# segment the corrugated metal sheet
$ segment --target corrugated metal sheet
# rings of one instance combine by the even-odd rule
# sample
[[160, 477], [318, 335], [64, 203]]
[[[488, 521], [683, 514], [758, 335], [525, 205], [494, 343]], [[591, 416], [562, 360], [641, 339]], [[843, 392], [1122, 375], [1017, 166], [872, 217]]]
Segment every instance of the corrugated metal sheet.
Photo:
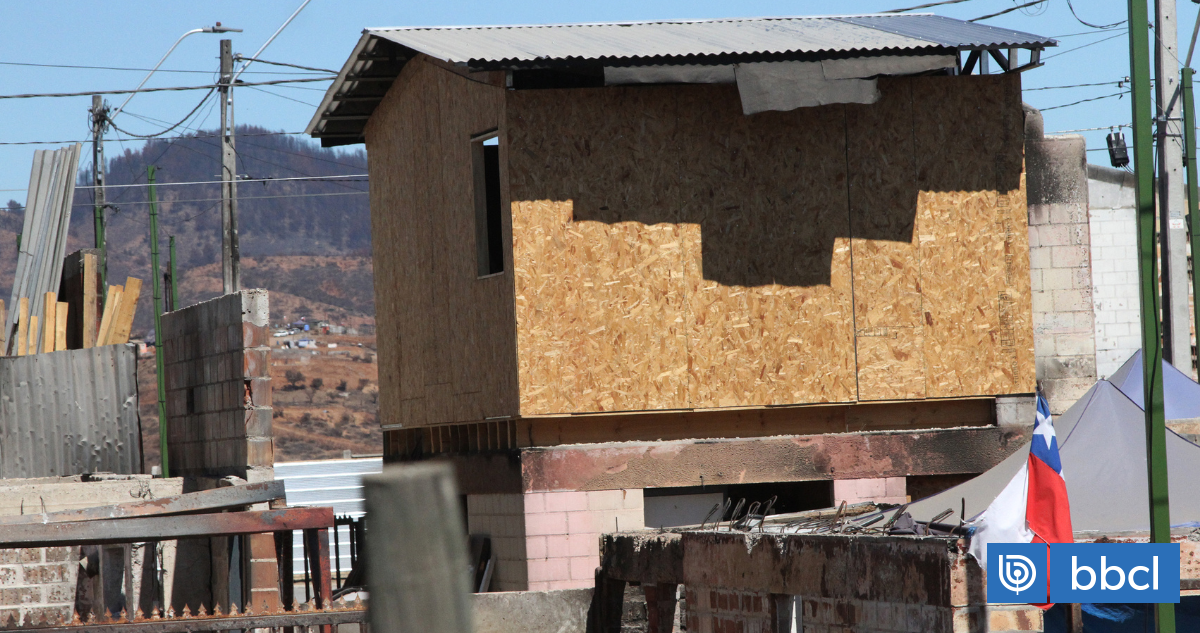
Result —
[[604, 60], [759, 54], [873, 52], [949, 47], [1054, 45], [1050, 38], [932, 15], [877, 15], [846, 17], [796, 17], [551, 25], [455, 27], [420, 27], [368, 29], [367, 33], [449, 62], [478, 66], [501, 62], [567, 60]]
[[[362, 480], [363, 475], [382, 472], [382, 458], [361, 458], [295, 462], [279, 462], [274, 465], [275, 478], [284, 482], [288, 506], [331, 506], [336, 516], [362, 517], [365, 513]], [[341, 568], [343, 576], [350, 570], [349, 526], [342, 526], [337, 530]], [[293, 570], [297, 578], [302, 577], [304, 570], [302, 535], [298, 532], [294, 534], [293, 549]], [[335, 553], [335, 549], [331, 541], [330, 548], [331, 562]]]
[[0, 358], [0, 478], [17, 478], [60, 476], [95, 472], [140, 473], [142, 468], [136, 371], [136, 348], [129, 345], [113, 345], [94, 348]]
[[1023, 48], [1037, 50], [1058, 44], [1051, 38], [928, 14], [756, 18], [581, 24], [499, 26], [367, 28], [306, 129], [328, 146], [362, 141], [361, 131], [381, 95], [399, 73], [406, 58], [417, 53], [477, 70], [573, 65], [642, 65], [716, 63], [743, 63], [795, 59], [814, 60], [832, 57], [950, 53], [966, 50]]

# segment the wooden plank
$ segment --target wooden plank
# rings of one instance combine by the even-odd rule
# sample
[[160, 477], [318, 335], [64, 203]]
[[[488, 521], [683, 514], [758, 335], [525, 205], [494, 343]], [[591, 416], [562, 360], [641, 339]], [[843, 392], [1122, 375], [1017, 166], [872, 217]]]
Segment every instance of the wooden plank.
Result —
[[30, 514], [0, 517], [0, 525], [11, 525], [31, 523], [58, 523], [78, 521], [89, 521], [151, 516], [166, 516], [184, 513], [219, 510], [267, 502], [285, 498], [285, 489], [282, 480], [219, 488], [164, 497], [147, 501], [137, 501], [105, 506], [66, 510], [44, 514]]
[[208, 536], [226, 536], [272, 532], [289, 530], [331, 527], [335, 524], [332, 507], [308, 507], [277, 510], [128, 518], [41, 524], [37, 523], [6, 526], [0, 535], [0, 548], [51, 547], [65, 545], [116, 544]]
[[[4, 327], [0, 326], [0, 355], [7, 355], [7, 345], [8, 333]], [[7, 313], [4, 300], [0, 300], [0, 324], [7, 324]]]
[[83, 297], [82, 320], [82, 348], [90, 348], [96, 345], [98, 319], [99, 283], [98, 260], [95, 254], [85, 253], [83, 257]]
[[38, 352], [37, 345], [39, 326], [39, 318], [37, 315], [29, 316], [29, 326], [26, 353], [30, 355], [36, 354]]
[[122, 295], [120, 306], [115, 321], [112, 337], [108, 344], [123, 344], [128, 343], [142, 284], [140, 279], [128, 276]]
[[[58, 302], [55, 314], [56, 318], [54, 351], [64, 351], [68, 349], [67, 342], [67, 334], [69, 319], [69, 310], [70, 304], [67, 302]], [[0, 316], [0, 321], [4, 320], [1, 314]]]
[[54, 352], [55, 330], [58, 322], [56, 312], [58, 303], [56, 293], [52, 292], [47, 292], [44, 297], [43, 323], [44, 321], [43, 333], [41, 339], [41, 353]]
[[17, 357], [26, 355], [27, 351], [28, 330], [29, 322], [28, 298], [22, 296], [19, 300], [18, 324], [17, 329], [16, 352]]
[[122, 291], [122, 287], [109, 285], [106, 300], [97, 336], [97, 346], [109, 345], [112, 335], [112, 331], [116, 313], [121, 301]]

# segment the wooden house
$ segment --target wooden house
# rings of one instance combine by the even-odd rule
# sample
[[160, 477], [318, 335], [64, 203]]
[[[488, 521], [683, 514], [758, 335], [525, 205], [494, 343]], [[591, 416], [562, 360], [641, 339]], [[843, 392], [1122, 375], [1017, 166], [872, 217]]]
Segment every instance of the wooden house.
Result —
[[472, 531], [491, 534], [500, 557], [496, 587], [515, 589], [588, 585], [595, 565], [594, 532], [686, 519], [718, 498], [776, 494], [781, 510], [863, 498], [904, 499], [907, 488], [982, 471], [1015, 449], [1028, 430], [1005, 424], [1027, 410], [1035, 384], [1020, 71], [1037, 66], [1047, 38], [924, 14], [577, 25], [373, 29], [365, 31], [308, 128], [326, 146], [365, 142], [369, 154], [380, 376], [380, 413], [387, 457], [393, 462], [445, 455], [457, 460]]

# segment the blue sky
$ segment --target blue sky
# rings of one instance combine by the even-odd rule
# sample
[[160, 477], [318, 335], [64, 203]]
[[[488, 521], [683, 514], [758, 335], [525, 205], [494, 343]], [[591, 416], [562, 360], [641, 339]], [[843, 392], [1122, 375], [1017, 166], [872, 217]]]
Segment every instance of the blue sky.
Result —
[[[245, 32], [226, 35], [197, 34], [185, 40], [162, 67], [167, 70], [192, 72], [158, 72], [147, 86], [182, 86], [209, 83], [217, 66], [218, 39], [231, 38], [235, 52], [250, 56], [300, 4], [300, 0], [177, 2], [6, 2], [0, 11], [7, 28], [0, 51], [0, 94], [63, 92], [134, 88], [146, 72], [21, 66], [12, 63], [150, 68], [183, 32], [219, 21]], [[262, 59], [333, 69], [341, 68], [364, 27], [383, 26], [542, 23], [662, 19], [870, 13], [921, 4], [921, 0], [850, 0], [842, 3], [690, 0], [580, 2], [444, 0], [432, 3], [314, 0], [262, 55]], [[1044, 54], [1045, 66], [1024, 74], [1025, 100], [1041, 109], [1121, 92], [1115, 84], [1065, 89], [1031, 90], [1038, 88], [1118, 81], [1128, 75], [1128, 39], [1123, 26], [1106, 31], [1086, 27], [1073, 17], [1065, 0], [1048, 0], [1038, 6], [1014, 11], [983, 23], [1061, 38], [1059, 47]], [[0, 100], [0, 142], [81, 140], [89, 137], [87, 118], [90, 97]], [[302, 131], [320, 100], [324, 83], [237, 91], [237, 122], [286, 131]], [[1130, 122], [1129, 98], [1110, 97], [1045, 112], [1047, 132], [1114, 125]], [[129, 113], [173, 123], [183, 118], [202, 99], [203, 91], [138, 94], [126, 108]], [[0, 145], [0, 202], [12, 198], [23, 204], [33, 150], [54, 145]], [[1027, 0], [969, 0], [930, 10], [942, 15], [970, 19], [1022, 4]], [[1073, 0], [1081, 18], [1096, 25], [1125, 20], [1125, 2]], [[1179, 1], [1179, 36], [1182, 59], [1190, 38], [1197, 4]], [[149, 134], [166, 126], [122, 114], [116, 123], [131, 132]], [[110, 133], [106, 150], [110, 157], [141, 145]], [[1104, 148], [1104, 131], [1086, 133], [1089, 148]], [[217, 110], [197, 116], [207, 130], [217, 126]], [[243, 81], [286, 78], [277, 74], [246, 74]], [[1090, 162], [1108, 164], [1105, 152], [1089, 152]], [[299, 72], [256, 64], [251, 71]], [[110, 96], [109, 101], [119, 105], [125, 96]]]

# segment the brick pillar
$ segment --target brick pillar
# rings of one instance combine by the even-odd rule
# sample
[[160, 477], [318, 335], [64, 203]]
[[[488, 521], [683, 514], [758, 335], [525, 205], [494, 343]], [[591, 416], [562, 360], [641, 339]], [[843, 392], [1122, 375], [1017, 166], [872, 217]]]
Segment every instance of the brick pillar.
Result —
[[599, 540], [602, 533], [644, 529], [643, 493], [641, 489], [550, 492], [533, 492], [524, 494], [524, 512], [529, 590], [572, 589], [594, 587], [596, 569], [599, 565]]
[[249, 588], [247, 602], [257, 613], [266, 610], [277, 611], [282, 606], [279, 591], [279, 572], [275, 549], [274, 534], [253, 534], [246, 538], [247, 543]]

